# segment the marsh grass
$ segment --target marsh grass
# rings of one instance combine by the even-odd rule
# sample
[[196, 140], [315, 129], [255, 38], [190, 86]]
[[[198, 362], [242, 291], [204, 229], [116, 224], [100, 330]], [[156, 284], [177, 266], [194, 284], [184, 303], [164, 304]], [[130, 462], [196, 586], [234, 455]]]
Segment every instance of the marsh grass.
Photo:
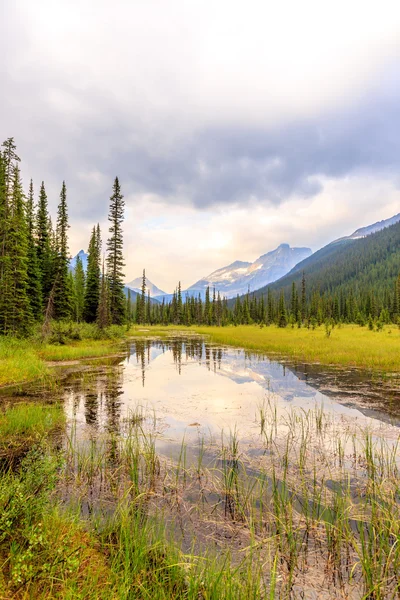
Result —
[[[81, 438], [76, 423], [70, 423], [63, 453], [56, 458], [50, 447], [41, 446], [29, 454], [16, 472], [2, 472], [0, 486], [0, 549], [3, 596], [46, 598], [101, 598], [210, 599], [336, 597], [375, 599], [398, 598], [400, 583], [399, 431], [394, 427], [350, 420], [325, 412], [320, 404], [309, 410], [277, 408], [272, 393], [258, 409], [259, 434], [257, 455], [247, 454], [238, 429], [223, 435], [219, 444], [201, 438], [193, 454], [183, 440], [174, 460], [157, 452], [158, 426], [156, 416], [140, 407], [122, 420], [119, 432], [102, 430]], [[27, 432], [19, 414], [11, 412], [7, 426], [0, 421], [0, 432]], [[40, 412], [26, 412], [30, 431], [40, 430]]]
[[121, 351], [121, 342], [126, 339], [127, 332], [124, 327], [111, 326], [102, 331], [92, 324], [61, 323], [53, 323], [50, 336], [43, 340], [38, 333], [28, 339], [0, 336], [0, 387], [37, 381], [47, 385], [54, 381], [55, 377], [54, 373], [47, 362], [59, 362], [115, 355]]
[[[400, 369], [398, 358], [400, 351], [400, 330], [395, 327], [385, 326], [381, 332], [371, 331], [366, 327], [348, 324], [333, 328], [331, 335], [327, 339], [324, 327], [310, 328], [279, 328], [275, 326], [263, 327], [252, 325], [217, 327], [193, 326], [189, 328], [177, 327], [164, 328], [148, 327], [147, 335], [167, 336], [169, 332], [176, 330], [196, 333], [208, 336], [215, 343], [239, 347], [271, 355], [307, 362], [363, 368], [380, 374], [384, 372], [391, 373], [398, 373]], [[132, 335], [139, 335], [133, 331]]]
[[24, 340], [8, 337], [0, 337], [0, 386], [8, 384], [10, 385], [22, 382], [27, 382], [35, 380], [47, 381], [49, 378], [49, 370], [44, 361], [39, 357], [35, 347], [30, 340]]
[[[382, 599], [398, 597], [400, 586], [400, 511], [398, 487], [400, 459], [398, 429], [385, 425], [378, 427], [326, 413], [320, 404], [311, 410], [296, 409], [278, 410], [271, 395], [259, 408], [259, 454], [247, 455], [240, 441], [240, 432], [235, 430], [222, 437], [220, 444], [209, 444], [202, 438], [194, 455], [188, 453], [184, 441], [175, 460], [157, 453], [157, 426], [154, 415], [146, 415], [142, 408], [127, 418], [119, 435], [103, 433], [89, 442], [72, 435], [67, 449], [64, 478], [68, 483], [68, 498], [78, 506], [84, 506], [97, 531], [110, 531], [121, 515], [126, 523], [135, 516], [134, 527], [140, 526], [149, 536], [143, 550], [156, 547], [157, 560], [170, 556], [177, 568], [163, 584], [171, 597], [184, 598], [300, 598], [310, 596]], [[142, 579], [156, 598], [163, 598], [153, 573], [148, 573], [142, 562]], [[133, 534], [118, 542], [118, 561], [133, 553], [125, 547]], [[130, 558], [129, 573], [137, 573], [137, 558]], [[148, 569], [156, 568], [146, 554]], [[219, 559], [211, 550], [218, 547]]]

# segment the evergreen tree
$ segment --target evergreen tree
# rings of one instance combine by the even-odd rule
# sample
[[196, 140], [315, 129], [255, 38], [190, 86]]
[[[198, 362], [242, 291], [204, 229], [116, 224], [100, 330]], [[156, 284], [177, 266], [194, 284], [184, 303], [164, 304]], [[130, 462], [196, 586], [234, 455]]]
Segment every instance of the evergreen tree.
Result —
[[282, 328], [286, 327], [287, 325], [287, 317], [285, 303], [283, 290], [280, 295], [278, 310], [278, 326]]
[[141, 324], [144, 324], [146, 319], [146, 278], [145, 269], [143, 269], [141, 292], [140, 300], [138, 299], [139, 304], [139, 308], [138, 312], [139, 318], [138, 322]]
[[39, 201], [38, 205], [36, 230], [37, 236], [37, 258], [40, 275], [40, 279], [43, 301], [46, 305], [53, 286], [53, 257], [51, 243], [51, 238], [49, 230], [49, 224], [48, 205], [44, 182], [42, 182], [39, 195]]
[[69, 267], [68, 246], [68, 240], [67, 231], [69, 227], [68, 222], [68, 218], [65, 181], [63, 182], [60, 197], [60, 202], [58, 207], [56, 235], [57, 245], [56, 249], [57, 253], [55, 263], [54, 298], [54, 318], [61, 319], [70, 317], [72, 312], [72, 292], [68, 268]]
[[306, 300], [306, 282], [304, 270], [302, 274], [301, 289], [301, 309], [300, 307], [301, 315], [301, 320], [304, 322], [306, 318], [306, 305], [307, 307]]
[[33, 316], [35, 320], [41, 320], [43, 308], [40, 272], [35, 239], [35, 225], [34, 202], [34, 196], [33, 183], [31, 179], [29, 188], [29, 192], [26, 205], [27, 239], [27, 263], [28, 279], [27, 292]]
[[97, 317], [100, 293], [100, 257], [101, 241], [99, 235], [99, 229], [93, 228], [89, 244], [86, 283], [83, 314], [85, 322], [96, 322]]
[[33, 321], [31, 309], [28, 297], [28, 263], [27, 259], [28, 249], [28, 238], [25, 214], [24, 199], [18, 166], [14, 165], [11, 187], [7, 190], [11, 195], [7, 213], [6, 225], [7, 231], [4, 250], [6, 260], [3, 262], [2, 286], [0, 298], [0, 332], [5, 334], [26, 335]]
[[75, 307], [75, 318], [77, 322], [82, 322], [84, 314], [85, 290], [85, 273], [83, 267], [82, 261], [78, 253], [76, 260], [76, 263], [73, 275], [74, 285]]
[[97, 320], [98, 325], [100, 329], [103, 329], [109, 325], [111, 321], [109, 306], [109, 289], [105, 271], [104, 259], [103, 259], [100, 294], [98, 307]]
[[107, 257], [107, 270], [110, 298], [110, 306], [111, 322], [115, 324], [123, 324], [125, 317], [124, 275], [122, 270], [124, 265], [123, 254], [123, 244], [122, 223], [124, 219], [124, 202], [117, 176], [114, 182], [113, 193], [110, 199], [109, 220], [111, 224], [109, 231], [111, 235], [107, 243], [108, 256]]

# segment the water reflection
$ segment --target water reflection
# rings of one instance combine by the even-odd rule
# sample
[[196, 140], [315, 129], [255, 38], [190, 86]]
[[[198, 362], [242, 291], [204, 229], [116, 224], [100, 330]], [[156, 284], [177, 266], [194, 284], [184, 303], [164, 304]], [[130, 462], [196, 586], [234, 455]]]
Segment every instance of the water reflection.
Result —
[[[379, 381], [374, 383], [357, 373], [321, 370], [307, 366], [300, 367], [281, 363], [238, 349], [217, 347], [209, 344], [199, 337], [189, 339], [178, 337], [163, 341], [141, 339], [132, 342], [126, 356], [119, 364], [102, 369], [86, 378], [73, 379], [67, 384], [66, 399], [67, 411], [80, 431], [87, 429], [87, 438], [95, 432], [119, 433], [124, 420], [140, 407], [153, 411], [156, 416], [160, 445], [207, 436], [212, 440], [237, 427], [243, 440], [249, 440], [258, 433], [257, 413], [261, 404], [267, 398], [275, 403], [278, 410], [293, 406], [306, 410], [323, 405], [325, 411], [357, 419], [363, 419], [364, 415], [383, 420], [393, 419], [384, 408], [385, 395]], [[392, 414], [396, 412], [398, 397], [394, 394], [391, 398]]]

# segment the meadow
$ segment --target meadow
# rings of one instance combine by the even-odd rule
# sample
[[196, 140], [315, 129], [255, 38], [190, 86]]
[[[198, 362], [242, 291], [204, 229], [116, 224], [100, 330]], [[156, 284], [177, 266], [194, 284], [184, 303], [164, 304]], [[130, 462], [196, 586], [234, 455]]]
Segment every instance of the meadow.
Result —
[[255, 325], [219, 327], [192, 327], [191, 330], [203, 335], [207, 335], [215, 343], [241, 347], [252, 351], [265, 353], [266, 355], [292, 359], [296, 361], [365, 369], [376, 372], [400, 372], [400, 329], [395, 326], [386, 326], [380, 331], [371, 331], [366, 327], [347, 325], [336, 326], [327, 334], [325, 327], [309, 328], [279, 328], [275, 326], [261, 327]]

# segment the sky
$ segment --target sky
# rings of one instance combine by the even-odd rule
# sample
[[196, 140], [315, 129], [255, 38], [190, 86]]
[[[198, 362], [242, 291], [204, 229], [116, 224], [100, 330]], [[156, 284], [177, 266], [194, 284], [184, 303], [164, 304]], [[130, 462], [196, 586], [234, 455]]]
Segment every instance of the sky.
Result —
[[91, 229], [98, 221], [106, 241], [108, 205], [115, 176], [119, 177], [126, 204], [124, 228], [126, 281], [131, 281], [145, 269], [150, 280], [168, 293], [181, 281], [184, 289], [212, 271], [238, 260], [252, 261], [283, 243], [317, 250], [330, 241], [400, 212], [400, 1], [341, 0], [323, 2], [315, 0], [145, 0], [2, 0], [0, 26], [0, 131], [3, 139], [14, 136], [21, 159], [25, 187], [32, 176], [37, 191], [44, 179], [52, 212], [56, 211], [62, 180], [67, 181], [71, 254], [87, 248]]

